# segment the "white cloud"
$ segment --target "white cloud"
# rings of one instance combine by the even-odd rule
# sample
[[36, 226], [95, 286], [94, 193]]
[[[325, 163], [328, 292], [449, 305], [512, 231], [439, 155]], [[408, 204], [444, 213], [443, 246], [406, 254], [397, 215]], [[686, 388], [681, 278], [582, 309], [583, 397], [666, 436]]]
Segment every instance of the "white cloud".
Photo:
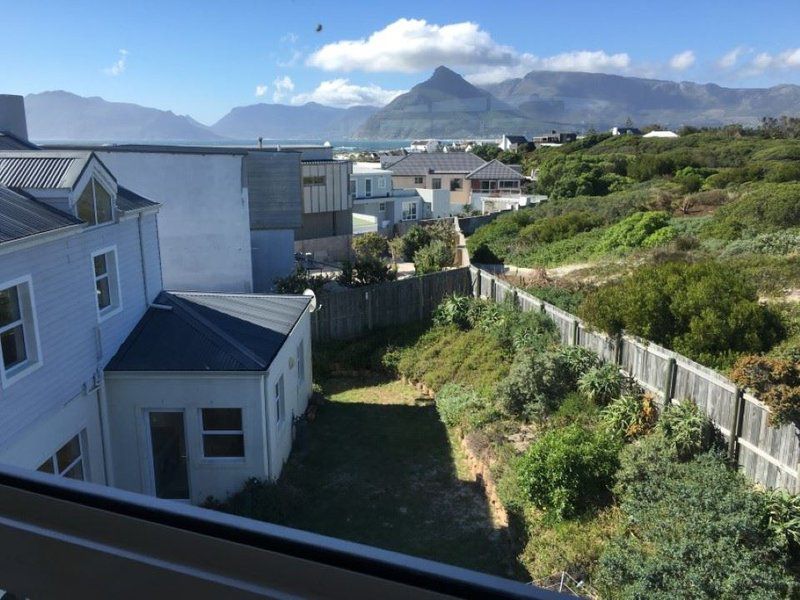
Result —
[[273, 102], [280, 102], [293, 91], [295, 86], [290, 77], [285, 75], [285, 76], [276, 78], [273, 82], [273, 86], [274, 90], [273, 95]]
[[304, 55], [302, 51], [295, 49], [291, 49], [290, 53], [288, 58], [284, 60], [280, 60], [280, 59], [276, 61], [277, 66], [284, 68], [292, 67], [296, 66], [301, 63]]
[[466, 77], [475, 83], [483, 84], [523, 75], [534, 69], [626, 72], [630, 65], [630, 58], [626, 53], [609, 54], [602, 50], [592, 51], [583, 50], [564, 53], [548, 57], [538, 57], [531, 54], [518, 52], [514, 48], [498, 43], [475, 23], [467, 22], [438, 25], [419, 19], [406, 19], [402, 18], [360, 40], [344, 40], [323, 46], [309, 56], [305, 64], [329, 71], [403, 72], [408, 73], [428, 70], [442, 64], [455, 68], [462, 67], [466, 72]]
[[129, 52], [125, 49], [119, 49], [119, 56], [118, 60], [113, 63], [113, 65], [107, 68], [103, 69], [104, 73], [110, 76], [117, 76], [122, 74], [126, 69], [127, 63], [127, 59]]
[[791, 48], [775, 55], [764, 52], [757, 54], [748, 64], [744, 71], [744, 75], [759, 75], [767, 71], [782, 71], [792, 69], [800, 68], [800, 48]]
[[260, 97], [264, 96], [266, 94], [268, 87], [266, 84], [260, 84], [256, 86], [255, 91], [255, 96]]
[[670, 60], [669, 63], [670, 68], [677, 71], [683, 71], [693, 66], [696, 60], [695, 53], [691, 50], [687, 50], [673, 56]]
[[324, 105], [340, 107], [349, 107], [359, 105], [376, 105], [383, 106], [404, 92], [400, 90], [386, 90], [374, 84], [362, 86], [350, 83], [348, 79], [341, 78], [321, 82], [313, 91], [296, 95], [291, 100], [292, 104], [304, 104], [308, 102], [316, 102]]
[[729, 69], [735, 67], [741, 57], [749, 51], [748, 49], [742, 46], [740, 46], [732, 49], [721, 57], [720, 57], [716, 63], [719, 68], [724, 69]]

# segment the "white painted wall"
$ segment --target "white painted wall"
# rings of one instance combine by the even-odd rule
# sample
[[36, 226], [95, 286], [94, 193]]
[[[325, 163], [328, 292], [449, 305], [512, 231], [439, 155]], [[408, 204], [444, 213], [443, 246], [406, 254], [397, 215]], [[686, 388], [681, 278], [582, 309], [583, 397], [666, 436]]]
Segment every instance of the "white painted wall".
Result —
[[98, 149], [97, 154], [115, 175], [120, 185], [162, 204], [158, 221], [164, 287], [173, 290], [248, 292], [253, 290], [253, 275], [250, 242], [250, 220], [246, 189], [242, 184], [242, 156], [223, 154], [173, 154], [169, 153], [106, 151]]

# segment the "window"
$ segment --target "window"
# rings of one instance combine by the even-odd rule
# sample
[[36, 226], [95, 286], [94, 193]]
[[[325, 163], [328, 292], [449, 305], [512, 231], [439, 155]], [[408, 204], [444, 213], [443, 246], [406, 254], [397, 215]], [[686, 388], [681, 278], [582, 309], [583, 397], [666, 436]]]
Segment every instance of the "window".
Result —
[[480, 184], [480, 188], [482, 191], [486, 191], [494, 189], [496, 189], [496, 186], [497, 182], [493, 180], [481, 180]]
[[274, 388], [276, 412], [276, 422], [279, 423], [283, 422], [285, 415], [284, 381], [283, 375], [282, 374]]
[[242, 425], [242, 410], [238, 408], [210, 408], [202, 410], [202, 429], [203, 453], [205, 458], [239, 458], [244, 457], [244, 437]]
[[366, 180], [365, 178], [365, 196], [369, 198], [372, 194], [372, 179], [367, 178]]
[[121, 307], [117, 261], [115, 249], [106, 249], [92, 255], [98, 313], [102, 320], [117, 312]]
[[450, 191], [458, 191], [462, 189], [462, 180], [459, 178], [455, 178], [450, 180]]
[[350, 179], [349, 182], [349, 192], [352, 196], [356, 194], [356, 185], [357, 183], [355, 179]]
[[77, 216], [91, 226], [112, 221], [113, 217], [112, 195], [92, 177], [77, 201]]
[[520, 184], [516, 181], [499, 181], [499, 188], [502, 189], [510, 189], [517, 188]]
[[432, 189], [436, 190], [441, 189], [442, 185], [442, 182], [441, 178], [433, 178], [432, 181]]
[[417, 220], [417, 206], [416, 202], [402, 202], [402, 220]]
[[3, 383], [7, 385], [15, 378], [28, 370], [28, 368], [38, 364], [39, 350], [30, 279], [26, 279], [0, 289], [0, 361]]
[[326, 177], [323, 175], [317, 175], [313, 176], [303, 176], [303, 186], [324, 186], [326, 183]]
[[379, 211], [383, 212], [386, 208], [386, 203], [384, 202], [380, 202], [379, 205]]
[[378, 180], [378, 188], [385, 189], [386, 187], [386, 178], [382, 177], [381, 176]]
[[83, 444], [82, 439], [84, 434], [81, 432], [66, 443], [52, 456], [42, 463], [37, 470], [41, 472], [53, 474], [72, 479], [81, 480], [85, 480], [86, 475], [83, 462]]
[[414, 179], [414, 184], [417, 185], [424, 185], [424, 177], [420, 176], [415, 176]]
[[301, 383], [305, 381], [305, 359], [304, 344], [304, 340], [301, 340], [297, 348], [297, 357], [298, 379]]

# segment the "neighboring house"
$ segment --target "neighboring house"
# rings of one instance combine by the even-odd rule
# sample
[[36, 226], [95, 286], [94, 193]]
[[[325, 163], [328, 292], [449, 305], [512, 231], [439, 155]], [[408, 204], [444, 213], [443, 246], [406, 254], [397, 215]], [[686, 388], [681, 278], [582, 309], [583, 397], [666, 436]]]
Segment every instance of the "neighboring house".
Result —
[[516, 169], [504, 164], [498, 160], [494, 159], [477, 168], [467, 175], [465, 179], [469, 182], [471, 193], [470, 203], [472, 207], [483, 211], [487, 211], [486, 200], [496, 204], [496, 199], [506, 199], [510, 197], [519, 197], [522, 192], [522, 185], [526, 178]]
[[668, 130], [661, 131], [657, 131], [655, 130], [643, 135], [644, 138], [676, 138], [680, 136], [676, 133]]
[[552, 129], [550, 133], [532, 137], [532, 142], [536, 147], [548, 145], [559, 145], [577, 140], [577, 132], [559, 132]]
[[628, 126], [614, 126], [610, 131], [613, 136], [626, 135], [642, 135], [641, 130], [637, 128]]
[[0, 412], [0, 462], [98, 483], [113, 484], [105, 444], [109, 438], [102, 407], [108, 399], [102, 370], [162, 288], [156, 220], [157, 204], [121, 187], [108, 167], [93, 152], [0, 151]]
[[409, 155], [391, 165], [393, 184], [394, 188], [413, 188], [431, 190], [442, 190], [449, 191], [452, 212], [456, 213], [470, 204], [470, 190], [465, 179], [467, 175], [486, 163], [483, 159], [469, 152], [459, 153], [450, 153], [436, 152], [434, 153], [417, 153]]
[[409, 152], [416, 153], [429, 153], [438, 152], [441, 148], [441, 143], [437, 140], [430, 139], [432, 140], [414, 140], [408, 148]]
[[515, 151], [521, 146], [527, 146], [528, 141], [525, 136], [504, 134], [498, 146], [502, 151]]
[[203, 502], [210, 494], [220, 499], [239, 489], [247, 478], [276, 480], [291, 450], [296, 418], [305, 412], [311, 392], [310, 296], [300, 296], [162, 292], [105, 369], [109, 394], [108, 419], [114, 435], [111, 451], [117, 487], [165, 498]]

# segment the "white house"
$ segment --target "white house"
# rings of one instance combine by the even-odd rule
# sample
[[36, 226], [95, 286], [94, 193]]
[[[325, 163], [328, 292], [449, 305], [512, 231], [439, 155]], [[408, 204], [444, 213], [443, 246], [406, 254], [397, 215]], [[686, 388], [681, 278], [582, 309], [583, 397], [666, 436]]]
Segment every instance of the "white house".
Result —
[[415, 153], [432, 152], [438, 152], [441, 148], [441, 141], [430, 139], [428, 140], [414, 140], [408, 148], [409, 152]]
[[521, 146], [527, 145], [528, 141], [525, 136], [519, 135], [510, 135], [504, 134], [501, 140], [497, 146], [502, 150], [507, 151], [511, 150], [512, 151], [517, 150]]
[[667, 130], [659, 131], [655, 130], [643, 135], [644, 138], [675, 138], [679, 137], [677, 133]]
[[109, 420], [113, 434], [112, 454], [117, 486], [132, 491], [198, 503], [212, 495], [221, 499], [240, 488], [244, 480], [253, 477], [276, 480], [292, 448], [294, 420], [305, 412], [311, 392], [310, 296], [301, 296], [163, 292], [105, 369], [109, 395]]

